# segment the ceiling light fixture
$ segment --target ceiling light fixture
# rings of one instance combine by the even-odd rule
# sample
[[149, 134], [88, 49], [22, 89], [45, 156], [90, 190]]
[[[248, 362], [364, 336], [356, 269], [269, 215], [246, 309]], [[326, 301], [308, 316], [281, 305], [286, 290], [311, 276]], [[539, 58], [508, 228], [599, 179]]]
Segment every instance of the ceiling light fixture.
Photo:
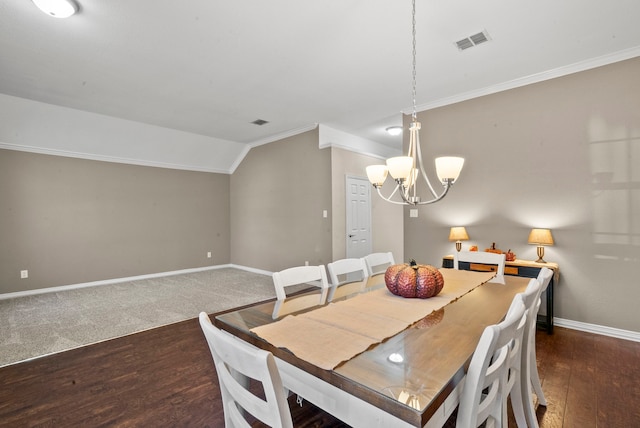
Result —
[[77, 12], [78, 8], [76, 4], [73, 0], [32, 0], [35, 5], [43, 12], [48, 15], [58, 18], [67, 18], [73, 15]]
[[[366, 168], [368, 178], [381, 197], [388, 202], [403, 205], [421, 205], [434, 203], [442, 199], [459, 176], [464, 163], [464, 158], [458, 157], [440, 157], [435, 159], [436, 173], [443, 186], [442, 192], [437, 194], [424, 170], [419, 139], [419, 131], [422, 125], [417, 121], [416, 104], [416, 35], [415, 0], [412, 0], [412, 57], [413, 61], [412, 76], [412, 88], [413, 104], [412, 121], [410, 125], [409, 147], [407, 156], [401, 156], [387, 159], [386, 165], [371, 165]], [[417, 183], [420, 174], [427, 184], [432, 195], [430, 199], [423, 201], [417, 194]], [[388, 197], [383, 196], [381, 190], [388, 174], [396, 181], [396, 187]], [[401, 200], [391, 200], [397, 191], [400, 195]]]
[[401, 126], [392, 126], [385, 128], [386, 132], [392, 136], [397, 136], [401, 134], [403, 130]]

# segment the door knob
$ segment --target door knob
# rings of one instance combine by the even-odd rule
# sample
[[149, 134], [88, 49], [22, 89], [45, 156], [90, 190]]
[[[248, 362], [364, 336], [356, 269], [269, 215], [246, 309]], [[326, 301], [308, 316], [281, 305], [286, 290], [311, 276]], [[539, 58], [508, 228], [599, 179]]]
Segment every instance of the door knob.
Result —
[[349, 234], [348, 237], [351, 238], [355, 236], [355, 234]]

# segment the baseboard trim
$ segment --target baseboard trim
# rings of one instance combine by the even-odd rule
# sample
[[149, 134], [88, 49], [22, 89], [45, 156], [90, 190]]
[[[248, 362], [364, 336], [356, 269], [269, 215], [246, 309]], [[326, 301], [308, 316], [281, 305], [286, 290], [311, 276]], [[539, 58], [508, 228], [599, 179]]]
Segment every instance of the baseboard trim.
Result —
[[610, 327], [586, 323], [554, 317], [554, 325], [570, 329], [597, 334], [638, 342], [640, 342], [640, 332], [637, 332]]
[[228, 267], [230, 267], [258, 274], [261, 274], [270, 276], [274, 273], [273, 272], [260, 269], [253, 268], [245, 266], [233, 264], [228, 265]]
[[120, 283], [138, 280], [150, 279], [175, 275], [192, 273], [210, 270], [232, 267], [242, 269], [242, 267], [230, 264], [218, 265], [164, 272], [127, 277], [73, 284], [53, 287], [0, 294], [0, 300], [8, 299], [27, 296], [62, 291], [104, 285]]

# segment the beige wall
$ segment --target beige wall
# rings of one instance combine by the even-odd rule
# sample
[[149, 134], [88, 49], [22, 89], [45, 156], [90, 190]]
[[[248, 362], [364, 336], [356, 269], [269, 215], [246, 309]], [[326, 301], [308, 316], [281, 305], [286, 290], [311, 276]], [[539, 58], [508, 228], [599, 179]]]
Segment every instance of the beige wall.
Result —
[[442, 255], [451, 253], [455, 248], [447, 240], [449, 226], [466, 226], [471, 239], [462, 246], [476, 244], [482, 249], [494, 242], [505, 251], [510, 248], [522, 259], [535, 260], [536, 248], [526, 243], [530, 227], [552, 228], [556, 245], [547, 248], [545, 259], [560, 263], [561, 279], [556, 291], [555, 316], [565, 319], [640, 332], [638, 270], [640, 266], [640, 78], [640, 57], [607, 66], [421, 113], [418, 118], [423, 122], [422, 145], [427, 158], [446, 153], [461, 154], [467, 159], [459, 181], [448, 196], [440, 203], [420, 209], [418, 218], [409, 218], [405, 209], [405, 254], [418, 254], [421, 261], [438, 264]]
[[[268, 144], [252, 148], [231, 177], [231, 261], [235, 264], [271, 271], [302, 265], [307, 261], [311, 264], [326, 264], [332, 260], [331, 233], [331, 166], [330, 149], [318, 149], [318, 129]], [[328, 218], [322, 218], [323, 210], [327, 210]]]
[[[78, 159], [0, 149], [0, 293], [13, 292], [192, 268], [229, 262], [229, 175], [204, 173]], [[20, 270], [29, 270], [29, 279], [20, 279]], [[208, 251], [212, 251], [212, 259], [205, 257]]]
[[[419, 218], [410, 218], [407, 207], [396, 221], [397, 212], [373, 195], [374, 250], [402, 251], [401, 258], [439, 265], [442, 255], [451, 253], [454, 245], [447, 240], [449, 226], [465, 225], [472, 239], [463, 245], [477, 244], [483, 249], [495, 241], [502, 250], [511, 249], [522, 259], [535, 260], [535, 247], [525, 244], [530, 227], [551, 227], [557, 244], [546, 249], [546, 259], [561, 264], [561, 281], [556, 290], [556, 316], [564, 319], [640, 332], [640, 319], [634, 313], [640, 294], [637, 277], [640, 255], [640, 83], [640, 58], [635, 59], [420, 113], [422, 146], [426, 160], [445, 153], [465, 156], [466, 165], [451, 194], [438, 204], [419, 208]], [[338, 149], [319, 149], [316, 130], [252, 149], [233, 176], [153, 168], [0, 150], [0, 293], [168, 271], [230, 262], [271, 271], [305, 263], [322, 264], [344, 255], [344, 174], [362, 175], [369, 158]], [[396, 240], [404, 228], [404, 249], [398, 250]], [[29, 269], [30, 279], [18, 279], [21, 269]], [[214, 253], [210, 261], [204, 256], [209, 249]]]
[[[366, 179], [365, 167], [369, 165], [383, 163], [380, 159], [337, 148], [331, 148], [332, 194], [333, 216], [332, 220], [333, 240], [333, 260], [341, 259], [346, 257], [346, 176], [354, 176]], [[372, 252], [384, 252], [391, 251], [398, 262], [404, 260], [403, 218], [403, 211], [401, 206], [388, 203], [382, 200], [372, 187], [371, 201], [372, 219]]]

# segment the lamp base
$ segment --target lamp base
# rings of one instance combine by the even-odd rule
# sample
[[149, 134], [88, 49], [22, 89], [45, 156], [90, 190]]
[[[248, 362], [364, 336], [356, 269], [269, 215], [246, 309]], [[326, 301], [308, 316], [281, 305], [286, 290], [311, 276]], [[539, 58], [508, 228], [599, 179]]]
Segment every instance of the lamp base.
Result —
[[536, 263], [547, 263], [544, 259], [543, 261], [544, 251], [544, 246], [538, 246], [537, 249], [538, 260], [536, 260]]

